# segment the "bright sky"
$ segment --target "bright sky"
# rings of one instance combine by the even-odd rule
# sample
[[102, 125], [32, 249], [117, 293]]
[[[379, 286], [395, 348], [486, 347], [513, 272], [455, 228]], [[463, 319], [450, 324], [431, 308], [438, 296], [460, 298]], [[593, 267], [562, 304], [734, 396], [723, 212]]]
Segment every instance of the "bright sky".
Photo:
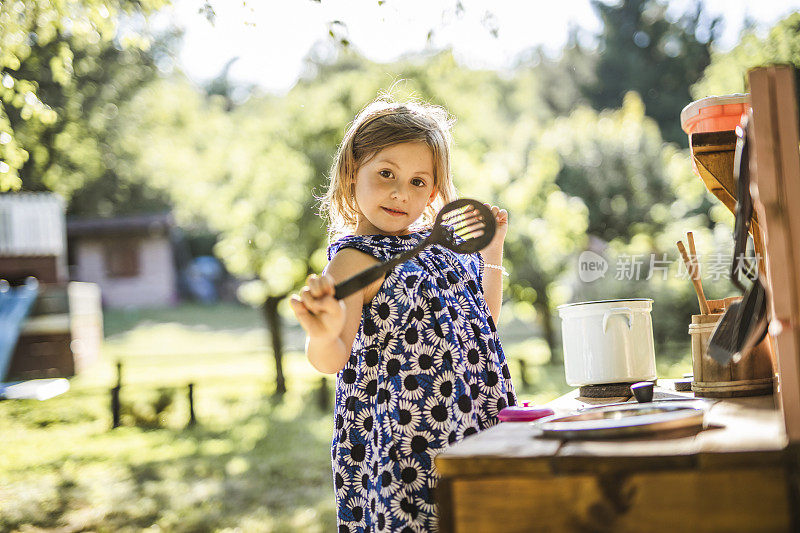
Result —
[[[211, 0], [217, 17], [213, 26], [198, 11], [204, 0], [177, 0], [170, 14], [176, 24], [186, 29], [183, 48], [179, 59], [180, 65], [194, 80], [207, 80], [218, 74], [229, 59], [239, 56], [231, 71], [231, 77], [237, 81], [255, 83], [268, 91], [283, 92], [291, 87], [303, 71], [303, 60], [313, 48], [322, 55], [329, 49], [328, 23], [339, 19], [347, 25], [347, 37], [358, 51], [374, 61], [392, 61], [402, 55], [422, 51], [431, 46], [427, 44], [428, 31], [433, 30], [432, 44], [435, 49], [451, 47], [459, 61], [466, 66], [501, 69], [509, 67], [520, 52], [540, 44], [553, 53], [564, 44], [570, 24], [580, 26], [589, 36], [599, 31], [599, 23], [588, 0], [462, 0], [463, 12], [456, 13], [457, 0], [385, 0], [381, 5], [375, 0]], [[791, 12], [800, 10], [800, 0], [705, 0], [706, 12], [710, 15], [724, 15], [724, 30], [719, 43], [722, 48], [730, 48], [736, 42], [746, 15], [767, 28]], [[669, 0], [670, 13], [680, 13], [693, 4], [692, 0]], [[500, 30], [496, 39], [488, 28], [493, 26]]]

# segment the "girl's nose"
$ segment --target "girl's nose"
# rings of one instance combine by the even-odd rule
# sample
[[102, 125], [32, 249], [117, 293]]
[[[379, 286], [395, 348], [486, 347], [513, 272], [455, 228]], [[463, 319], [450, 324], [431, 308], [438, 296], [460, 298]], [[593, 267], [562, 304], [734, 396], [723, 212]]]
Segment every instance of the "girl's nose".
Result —
[[407, 188], [404, 184], [399, 183], [396, 183], [394, 188], [392, 192], [392, 198], [396, 200], [405, 201], [408, 199]]

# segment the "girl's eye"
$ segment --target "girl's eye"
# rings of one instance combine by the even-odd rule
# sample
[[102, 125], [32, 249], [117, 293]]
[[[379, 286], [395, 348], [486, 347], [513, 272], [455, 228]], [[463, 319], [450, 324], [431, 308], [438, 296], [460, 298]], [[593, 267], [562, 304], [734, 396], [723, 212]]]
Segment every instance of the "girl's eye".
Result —
[[387, 170], [381, 170], [378, 174], [385, 178], [391, 178], [392, 176], [392, 175], [391, 171]]
[[421, 179], [417, 178], [416, 178], [412, 180], [412, 184], [419, 187], [424, 187], [425, 185], [425, 181]]

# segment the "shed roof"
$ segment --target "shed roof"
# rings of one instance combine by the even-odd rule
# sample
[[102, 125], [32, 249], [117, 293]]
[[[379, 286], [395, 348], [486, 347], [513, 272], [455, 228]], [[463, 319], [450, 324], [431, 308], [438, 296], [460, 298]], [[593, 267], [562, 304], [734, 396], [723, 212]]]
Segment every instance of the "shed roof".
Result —
[[69, 238], [84, 237], [126, 235], [151, 235], [166, 234], [175, 225], [172, 213], [158, 213], [154, 214], [145, 214], [133, 215], [110, 218], [71, 218], [67, 220], [67, 234]]

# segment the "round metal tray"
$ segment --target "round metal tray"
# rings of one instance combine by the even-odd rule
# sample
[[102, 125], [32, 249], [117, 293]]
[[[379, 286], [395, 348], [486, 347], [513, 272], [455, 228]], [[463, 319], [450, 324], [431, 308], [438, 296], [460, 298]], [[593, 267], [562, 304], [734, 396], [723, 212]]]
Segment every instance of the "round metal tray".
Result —
[[703, 427], [705, 410], [687, 405], [669, 405], [635, 404], [600, 407], [565, 416], [553, 415], [531, 423], [541, 431], [542, 436], [563, 439], [599, 439], [623, 437], [672, 430]]

